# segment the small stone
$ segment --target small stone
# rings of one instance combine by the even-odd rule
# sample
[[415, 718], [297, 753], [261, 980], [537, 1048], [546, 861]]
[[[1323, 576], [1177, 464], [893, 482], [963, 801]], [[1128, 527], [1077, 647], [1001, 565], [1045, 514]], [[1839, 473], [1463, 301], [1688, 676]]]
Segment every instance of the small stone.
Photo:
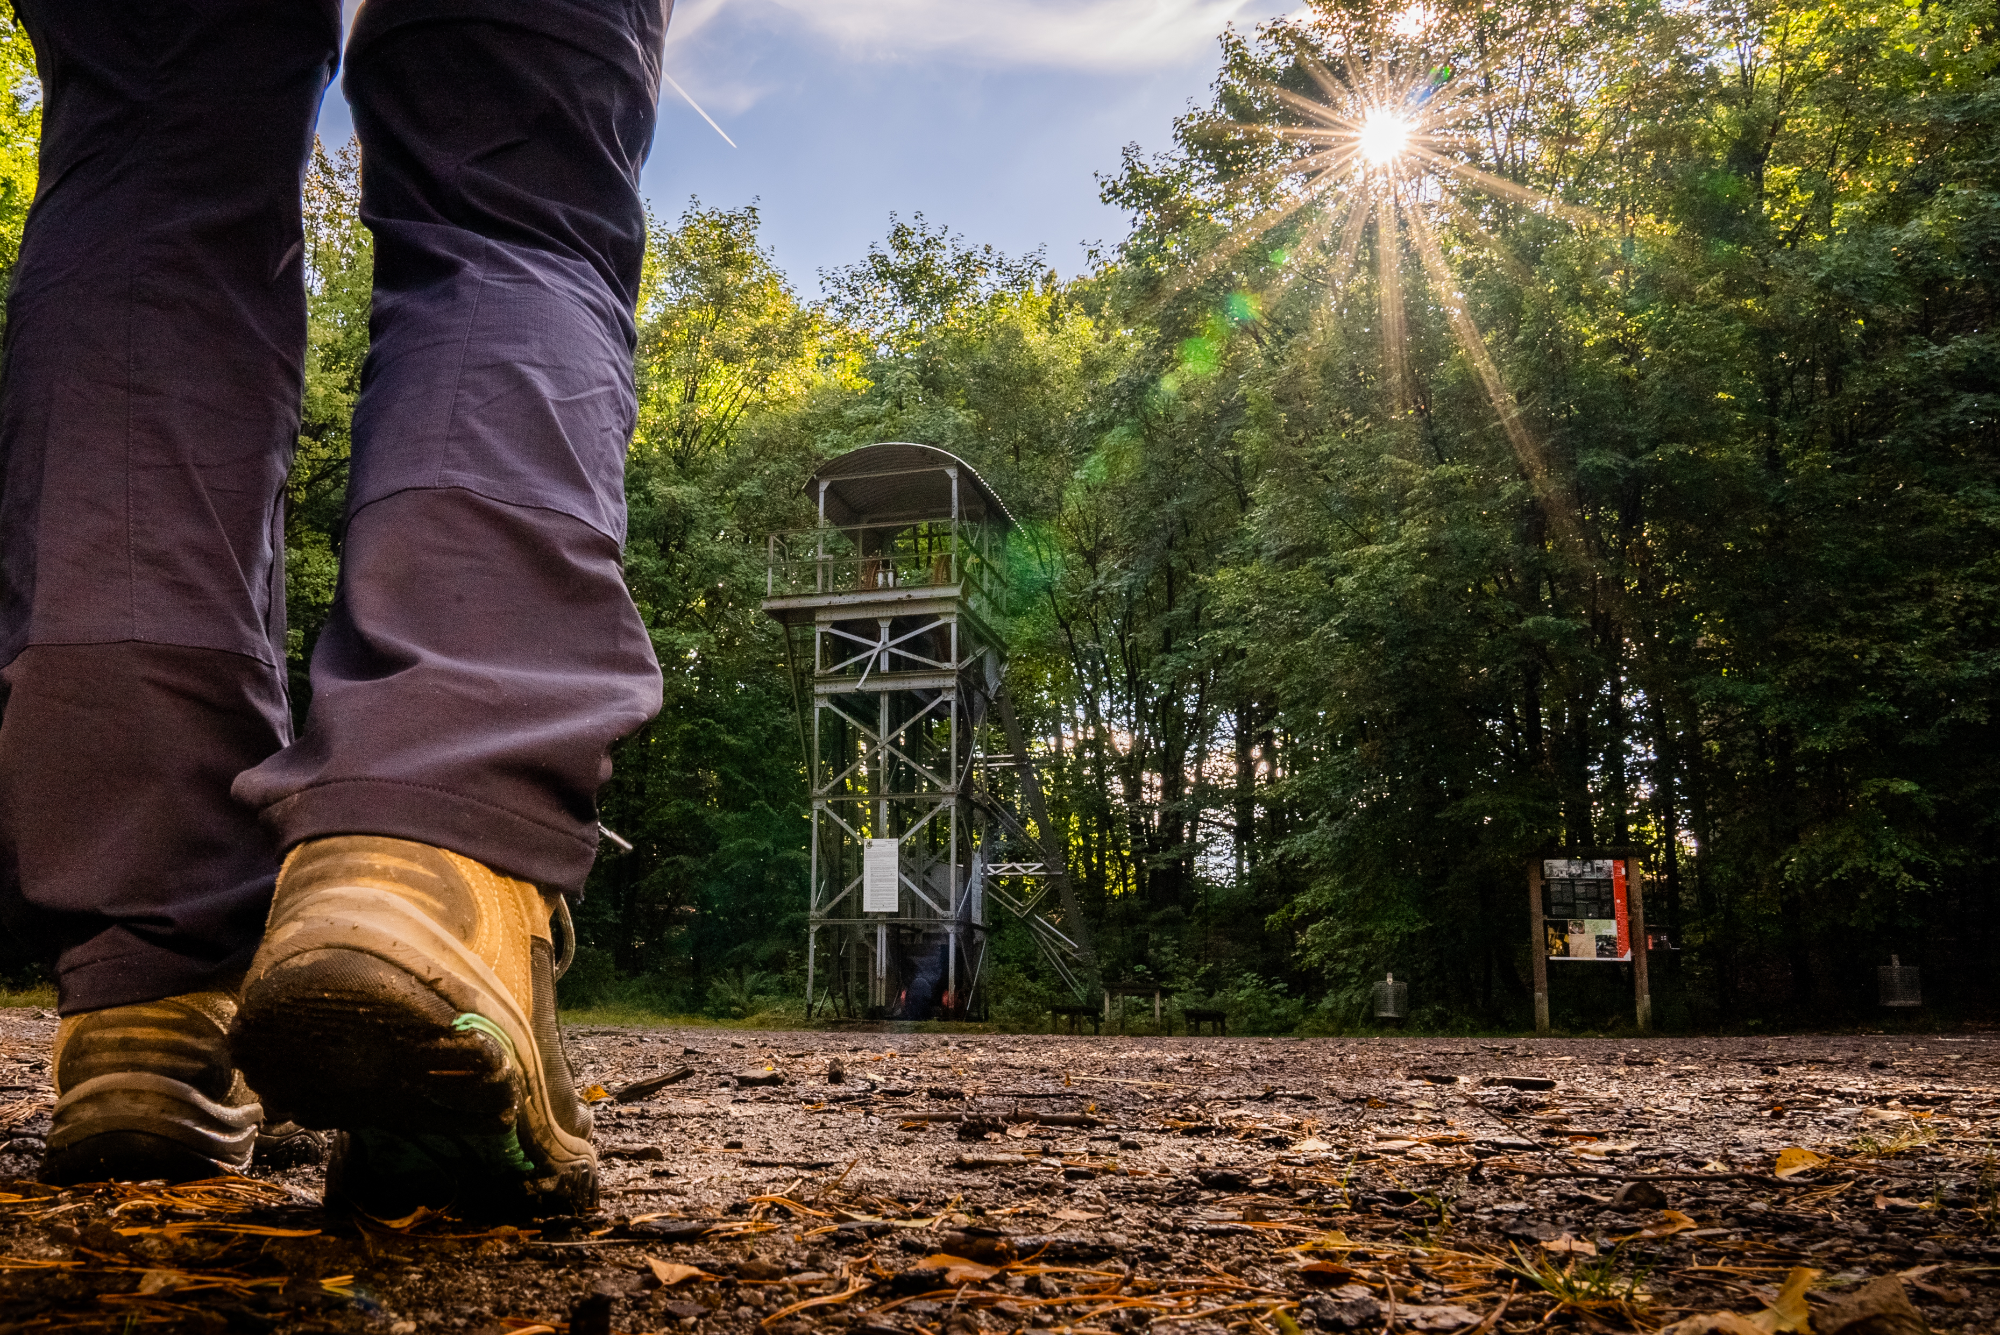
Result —
[[1611, 1202], [1612, 1208], [1655, 1210], [1667, 1208], [1669, 1201], [1664, 1191], [1650, 1181], [1639, 1180], [1625, 1183], [1614, 1196]]
[[1371, 1326], [1382, 1320], [1382, 1306], [1373, 1296], [1357, 1296], [1348, 1298], [1318, 1297], [1309, 1300], [1307, 1305], [1319, 1325], [1340, 1330], [1351, 1330]]

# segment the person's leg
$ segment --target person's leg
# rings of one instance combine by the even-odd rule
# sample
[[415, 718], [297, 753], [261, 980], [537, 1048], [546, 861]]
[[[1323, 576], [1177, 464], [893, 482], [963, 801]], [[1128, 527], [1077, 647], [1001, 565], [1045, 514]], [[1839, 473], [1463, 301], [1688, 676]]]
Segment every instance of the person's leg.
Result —
[[60, 931], [59, 978], [65, 1014], [189, 990], [247, 964], [275, 872], [274, 849], [228, 792], [228, 779], [289, 739], [283, 682], [282, 482], [297, 433], [305, 327], [299, 188], [317, 107], [337, 57], [338, 0], [197, 0], [167, 9], [110, 0], [17, 0], [16, 11], [36, 45], [43, 84], [42, 177], [8, 295], [4, 379], [0, 379], [0, 660], [6, 691], [0, 722], [0, 876]]
[[[163, 1058], [193, 1093], [221, 1106], [232, 1096], [214, 1007], [202, 1002], [123, 1029], [104, 1013], [194, 992], [223, 994], [253, 953], [277, 868], [273, 844], [229, 793], [234, 775], [278, 749], [290, 734], [283, 681], [282, 482], [297, 432], [305, 329], [299, 188], [317, 106], [337, 58], [338, 0], [192, 0], [169, 8], [108, 0], [16, 0], [15, 11], [36, 45], [44, 96], [39, 188], [11, 283], [0, 394], [0, 877], [11, 919], [27, 922], [55, 953], [61, 1009], [78, 1044], [146, 1047], [133, 1035], [185, 1029], [187, 1043], [214, 1047], [221, 1060]], [[104, 1094], [119, 1073], [68, 1050], [57, 1131], [73, 1138], [109, 1124], [140, 1125], [164, 1104]]]
[[372, 342], [354, 422], [354, 457], [339, 592], [312, 662], [313, 697], [300, 742], [240, 778], [236, 793], [258, 809], [282, 850], [321, 836], [368, 833], [436, 844], [543, 888], [578, 891], [597, 848], [595, 794], [608, 775], [608, 747], [658, 711], [661, 682], [649, 639], [621, 579], [624, 460], [636, 412], [632, 370], [634, 314], [646, 223], [636, 181], [652, 136], [665, 12], [657, 0], [367, 0], [350, 39], [345, 82], [362, 148], [363, 215], [377, 246]]
[[373, 339], [359, 402], [340, 588], [313, 660], [313, 698], [301, 741], [237, 780], [288, 857], [233, 1034], [239, 1062], [274, 1113], [340, 1131], [328, 1194], [379, 1214], [431, 1203], [462, 1209], [587, 1208], [596, 1193], [589, 1113], [577, 1103], [554, 1027], [550, 917], [560, 894], [579, 890], [597, 845], [595, 800], [612, 743], [658, 710], [661, 683], [649, 639], [622, 581], [623, 465], [635, 414], [632, 322], [645, 234], [636, 178], [651, 139], [666, 12], [661, 0], [367, 0], [348, 45], [346, 86], [362, 147], [363, 213], [377, 244]]

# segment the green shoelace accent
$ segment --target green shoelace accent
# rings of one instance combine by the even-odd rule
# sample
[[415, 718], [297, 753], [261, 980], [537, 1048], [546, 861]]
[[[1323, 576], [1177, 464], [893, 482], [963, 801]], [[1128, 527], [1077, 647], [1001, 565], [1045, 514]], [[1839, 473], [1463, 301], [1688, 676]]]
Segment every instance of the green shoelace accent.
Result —
[[413, 1180], [441, 1174], [450, 1178], [475, 1182], [480, 1178], [535, 1176], [535, 1167], [522, 1150], [515, 1128], [503, 1132], [475, 1135], [425, 1134], [401, 1134], [366, 1128], [350, 1133], [360, 1145], [370, 1178], [381, 1181]]
[[499, 1044], [511, 1064], [518, 1068], [520, 1064], [516, 1048], [508, 1034], [498, 1025], [486, 1017], [473, 1013], [463, 1013], [454, 1020], [451, 1027], [456, 1032], [475, 1032], [485, 1035]]

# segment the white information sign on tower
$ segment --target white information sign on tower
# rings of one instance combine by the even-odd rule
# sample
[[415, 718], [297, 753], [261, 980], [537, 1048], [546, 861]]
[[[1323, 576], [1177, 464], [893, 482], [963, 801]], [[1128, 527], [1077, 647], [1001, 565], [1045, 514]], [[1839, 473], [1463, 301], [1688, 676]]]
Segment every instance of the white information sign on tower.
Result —
[[899, 908], [899, 840], [894, 838], [865, 840], [862, 897], [862, 911], [869, 913], [896, 913]]

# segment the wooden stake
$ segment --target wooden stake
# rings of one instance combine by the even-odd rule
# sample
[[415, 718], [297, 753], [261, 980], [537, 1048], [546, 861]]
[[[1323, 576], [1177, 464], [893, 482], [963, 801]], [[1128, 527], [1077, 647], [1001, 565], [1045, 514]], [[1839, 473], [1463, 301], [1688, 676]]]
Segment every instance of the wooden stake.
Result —
[[1634, 975], [1637, 1025], [1641, 1032], [1651, 1033], [1652, 1019], [1643, 888], [1644, 873], [1638, 858], [1627, 860], [1628, 907]]
[[1542, 879], [1542, 862], [1538, 856], [1531, 864], [1529, 875], [1531, 934], [1531, 971], [1534, 993], [1534, 1012], [1536, 1033], [1542, 1036], [1550, 1032], [1547, 944], [1543, 912]]

